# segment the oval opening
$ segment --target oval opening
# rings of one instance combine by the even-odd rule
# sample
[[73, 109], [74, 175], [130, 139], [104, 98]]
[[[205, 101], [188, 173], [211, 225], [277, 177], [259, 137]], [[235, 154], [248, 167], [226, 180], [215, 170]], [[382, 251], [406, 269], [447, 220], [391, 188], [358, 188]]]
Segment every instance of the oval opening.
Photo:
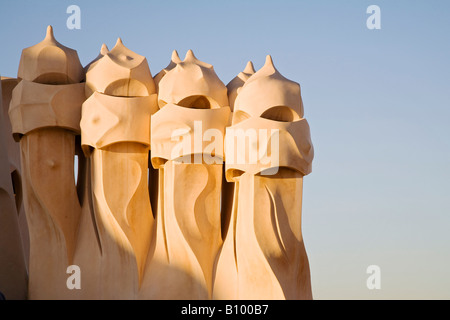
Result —
[[45, 73], [38, 76], [38, 77], [33, 80], [33, 82], [42, 84], [53, 85], [60, 85], [71, 84], [71, 82], [69, 78], [66, 74], [60, 73]]
[[299, 115], [292, 109], [286, 106], [277, 106], [269, 109], [264, 112], [261, 116], [261, 118], [283, 122], [292, 122], [300, 119]]
[[245, 171], [237, 169], [231, 169], [226, 171], [226, 177], [228, 181], [230, 181], [237, 182], [241, 176], [245, 173]]
[[240, 110], [233, 112], [232, 124], [235, 125], [241, 122], [250, 118], [250, 115], [247, 113], [241, 110]]
[[141, 82], [134, 79], [126, 79], [121, 79], [113, 82], [106, 87], [104, 93], [111, 96], [124, 97], [139, 97], [148, 96], [149, 93], [145, 85]]
[[189, 96], [181, 100], [177, 103], [177, 105], [188, 108], [201, 109], [212, 109], [217, 108], [220, 106], [213, 99], [203, 95], [192, 95], [194, 96]]

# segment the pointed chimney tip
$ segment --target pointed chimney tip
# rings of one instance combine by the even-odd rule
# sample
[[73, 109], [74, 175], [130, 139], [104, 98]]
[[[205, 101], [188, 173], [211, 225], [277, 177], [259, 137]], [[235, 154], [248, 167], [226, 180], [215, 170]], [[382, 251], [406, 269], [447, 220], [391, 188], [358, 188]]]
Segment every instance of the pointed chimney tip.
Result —
[[103, 43], [101, 47], [100, 53], [103, 55], [107, 54], [109, 51], [109, 50], [105, 43]]
[[177, 50], [173, 50], [172, 52], [171, 59], [173, 62], [177, 63], [181, 62], [181, 60], [178, 54]]
[[266, 58], [265, 64], [270, 65], [274, 66], [273, 65], [273, 60], [271, 56], [272, 55], [267, 55]]
[[255, 73], [254, 65], [253, 65], [252, 61], [248, 61], [246, 66], [243, 72], [248, 74], [252, 74]]
[[196, 59], [195, 54], [194, 56], [193, 50], [189, 49], [187, 52], [184, 60]]
[[44, 38], [49, 39], [55, 39], [54, 36], [53, 27], [50, 25], [48, 25], [46, 31], [46, 37]]
[[117, 42], [116, 40], [116, 45], [120, 45], [118, 44], [123, 45], [123, 41], [122, 41], [121, 37], [118, 37]]

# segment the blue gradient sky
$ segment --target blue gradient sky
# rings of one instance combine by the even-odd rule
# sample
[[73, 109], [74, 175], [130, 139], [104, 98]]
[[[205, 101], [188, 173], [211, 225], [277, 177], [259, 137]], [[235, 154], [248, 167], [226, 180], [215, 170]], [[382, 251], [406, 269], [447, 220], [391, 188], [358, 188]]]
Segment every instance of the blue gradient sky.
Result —
[[[119, 36], [131, 50], [146, 56], [153, 75], [168, 64], [172, 50], [177, 49], [182, 59], [188, 49], [193, 49], [199, 59], [212, 64], [220, 78], [226, 83], [242, 70], [248, 60], [252, 60], [258, 70], [263, 65], [266, 55], [271, 54], [278, 69], [283, 75], [301, 84], [306, 117], [309, 121], [316, 154], [312, 173], [304, 181], [303, 234], [311, 265], [313, 291], [315, 299], [450, 299], [450, 0], [390, 1], [339, 0], [297, 1], [129, 1], [10, 1], [0, 0], [0, 39], [2, 44], [0, 56], [0, 72], [2, 76], [16, 76], [21, 50], [42, 41], [47, 24], [53, 25], [56, 38], [65, 45], [77, 50], [83, 66], [96, 57], [103, 42], [111, 49]], [[366, 8], [373, 3], [381, 8], [381, 30], [367, 30], [366, 25]], [[366, 267], [373, 264], [381, 267], [381, 290], [368, 290], [366, 286]], [[73, 3], [81, 7], [81, 30], [68, 30], [66, 8]]]

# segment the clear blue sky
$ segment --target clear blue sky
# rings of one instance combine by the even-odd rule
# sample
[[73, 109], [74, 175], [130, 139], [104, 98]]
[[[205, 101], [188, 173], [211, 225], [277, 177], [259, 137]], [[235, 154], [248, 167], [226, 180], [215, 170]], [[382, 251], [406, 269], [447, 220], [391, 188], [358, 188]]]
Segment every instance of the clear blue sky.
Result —
[[[153, 75], [168, 64], [172, 50], [177, 49], [182, 59], [188, 49], [193, 49], [198, 58], [212, 64], [225, 84], [244, 68], [247, 61], [252, 59], [257, 69], [261, 67], [267, 54], [271, 54], [278, 69], [283, 75], [301, 84], [306, 116], [310, 124], [316, 156], [313, 165], [313, 173], [304, 179], [303, 231], [312, 271], [313, 294], [316, 299], [450, 299], [450, 0], [391, 1], [339, 0], [297, 1], [99, 1], [10, 1], [0, 0], [0, 37], [2, 45], [0, 56], [0, 72], [2, 76], [16, 76], [21, 50], [42, 40], [47, 25], [53, 25], [57, 41], [77, 50], [83, 66], [96, 56], [103, 41], [112, 49], [118, 36], [132, 50], [146, 56]], [[381, 290], [368, 290], [366, 286], [366, 267], [373, 264], [381, 267]], [[66, 7], [76, 3], [81, 9], [81, 30], [68, 30]], [[373, 3], [381, 8], [381, 30], [367, 30], [367, 7]]]

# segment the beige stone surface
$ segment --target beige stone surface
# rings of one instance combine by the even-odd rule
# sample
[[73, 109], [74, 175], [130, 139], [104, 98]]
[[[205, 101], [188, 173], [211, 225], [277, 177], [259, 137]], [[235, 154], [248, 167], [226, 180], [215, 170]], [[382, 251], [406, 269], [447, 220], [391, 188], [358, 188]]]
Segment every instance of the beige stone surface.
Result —
[[[310, 128], [307, 120], [303, 118], [292, 122], [284, 122], [256, 117], [252, 117], [227, 128], [227, 144], [226, 176], [229, 181], [236, 181], [242, 172], [247, 172], [255, 175], [259, 174], [265, 170], [271, 170], [275, 172], [280, 167], [285, 167], [305, 175], [309, 174], [312, 170], [313, 149], [310, 134]], [[242, 136], [239, 132], [254, 132], [258, 134], [246, 135], [252, 137], [255, 143], [247, 143], [248, 141], [243, 142]], [[259, 157], [262, 153], [265, 157]]]
[[151, 74], [147, 60], [144, 56], [138, 54], [125, 47], [121, 39], [119, 37], [114, 47], [108, 52], [105, 47], [101, 51], [102, 58], [97, 60], [90, 66], [86, 72], [86, 96], [90, 96], [93, 92], [97, 92], [113, 96], [124, 97], [133, 97], [150, 96], [156, 93], [156, 89], [154, 81]]
[[3, 131], [3, 135], [7, 146], [8, 157], [10, 165], [10, 169], [15, 196], [16, 208], [18, 212], [19, 226], [25, 258], [25, 263], [28, 267], [29, 257], [29, 234], [23, 202], [22, 182], [22, 177], [20, 157], [20, 146], [14, 139], [12, 133], [12, 128], [8, 112], [13, 90], [18, 83], [18, 78], [1, 77], [2, 103], [2, 111], [3, 123], [2, 127]]
[[51, 85], [43, 84], [22, 80], [15, 88], [13, 92], [9, 113], [12, 125], [12, 130], [15, 140], [19, 141], [22, 136], [38, 129], [58, 127], [71, 131], [75, 134], [80, 134], [81, 105], [85, 99], [83, 83], [64, 85]]
[[210, 109], [224, 107], [229, 105], [228, 100], [226, 87], [216, 74], [212, 65], [201, 61], [196, 58], [192, 50], [189, 50], [186, 54], [185, 59], [177, 64], [168, 72], [162, 78], [159, 83], [158, 100], [159, 107], [161, 108], [170, 103], [190, 108], [205, 109]]
[[67, 266], [73, 263], [76, 246], [78, 227], [81, 211], [74, 176], [74, 163], [76, 134], [80, 132], [79, 121], [81, 114], [81, 104], [83, 100], [83, 84], [77, 83], [84, 79], [84, 72], [75, 51], [62, 45], [54, 39], [52, 27], [48, 27], [45, 39], [37, 45], [23, 50], [19, 68], [18, 77], [22, 81], [13, 89], [9, 112], [13, 134], [16, 140], [20, 140], [22, 175], [22, 186], [30, 239], [30, 253], [28, 293], [31, 299], [64, 297], [66, 273]]
[[157, 111], [156, 98], [155, 94], [150, 96], [142, 97], [116, 97], [95, 92], [84, 102], [83, 107], [81, 124], [82, 132], [82, 145], [86, 154], [90, 154], [90, 148], [102, 149], [112, 144], [123, 142], [132, 142], [144, 145], [148, 148], [150, 147], [150, 118], [153, 113]]
[[[223, 169], [223, 141], [214, 152], [207, 153], [205, 160], [205, 145], [202, 140], [206, 132], [213, 130], [223, 139], [225, 128], [229, 121], [230, 112], [225, 86], [216, 75], [212, 66], [197, 59], [189, 49], [184, 60], [171, 67], [160, 80], [158, 93], [160, 110], [152, 116], [152, 163], [155, 168], [159, 168], [159, 198], [155, 251], [148, 265], [140, 295], [141, 299], [212, 299], [216, 260], [222, 243], [221, 224], [221, 192]], [[187, 142], [188, 148], [178, 148]], [[212, 156], [218, 161], [210, 161]], [[172, 62], [178, 60], [172, 57]]]
[[154, 76], [155, 85], [156, 85], [158, 92], [159, 90], [159, 83], [164, 76], [171, 70], [176, 67], [177, 64], [181, 62], [181, 58], [180, 60], [177, 50], [173, 50], [172, 54], [171, 59], [167, 67], [163, 69], [158, 73]]
[[[239, 90], [234, 106], [233, 125], [227, 129], [226, 146], [226, 178], [235, 183], [230, 222], [218, 263], [213, 295], [213, 299], [312, 299], [309, 265], [301, 230], [301, 221], [303, 176], [311, 172], [311, 164], [313, 157], [313, 151], [308, 124], [304, 118], [299, 85], [285, 78], [275, 69], [271, 57], [267, 56], [265, 65], [247, 80]], [[244, 143], [234, 143], [233, 130], [240, 130], [254, 136]], [[240, 161], [230, 154], [241, 155]]]
[[253, 64], [250, 60], [246, 66], [244, 70], [241, 72], [227, 84], [227, 93], [230, 105], [231, 111], [235, 110], [234, 109], [234, 104], [237, 96], [240, 89], [245, 83], [255, 72]]
[[[98, 60], [99, 60], [109, 52], [109, 50], [106, 44], [103, 43], [101, 47], [100, 51], [96, 58], [95, 58], [84, 67], [84, 68], [85, 73], [87, 73], [91, 67], [94, 67]], [[89, 94], [87, 94], [88, 96], [92, 93], [90, 90]]]
[[271, 56], [267, 56], [265, 64], [261, 69], [247, 80], [237, 96], [235, 101], [234, 108], [233, 124], [239, 122], [244, 118], [249, 117], [260, 117], [278, 121], [291, 121], [303, 118], [303, 103], [301, 97], [301, 90], [299, 84], [284, 77], [280, 73], [274, 66]]
[[225, 137], [225, 129], [229, 121], [230, 113], [229, 107], [225, 107], [217, 109], [198, 109], [188, 108], [172, 104], [168, 104], [152, 116], [152, 155], [151, 160], [154, 168], [161, 168], [167, 160], [176, 160], [177, 158], [184, 157], [190, 161], [193, 154], [194, 158], [193, 161], [202, 162], [206, 156], [203, 151], [207, 151], [212, 142], [216, 142], [217, 146], [211, 153], [215, 157], [207, 157], [206, 161], [209, 163], [222, 163], [224, 158], [223, 140], [203, 139], [208, 133], [215, 134], [219, 137]]
[[[19, 212], [20, 208], [17, 207], [15, 191], [13, 187], [11, 171], [15, 163], [9, 159], [9, 155], [11, 152], [7, 143], [7, 137], [11, 136], [7, 130], [8, 126], [8, 122], [2, 111], [0, 114], [0, 144], [0, 292], [9, 300], [24, 299], [27, 297], [27, 277], [26, 260], [21, 238], [19, 220]], [[3, 98], [0, 102], [0, 108], [2, 108]], [[2, 95], [2, 86], [0, 89], [0, 98]]]
[[[2, 78], [3, 104], [0, 110], [0, 290], [10, 299], [267, 299], [312, 299], [309, 263], [302, 235], [302, 197], [304, 176], [311, 172], [314, 153], [309, 125], [304, 115], [300, 84], [281, 76], [269, 55], [263, 67], [256, 72], [251, 61], [226, 87], [210, 63], [199, 61], [190, 49], [183, 60], [173, 51], [168, 65], [153, 77], [146, 57], [127, 48], [119, 38], [111, 50], [103, 43], [98, 56], [82, 68], [76, 50], [65, 47], [55, 39], [52, 28], [48, 27], [44, 41], [22, 51], [17, 79]], [[81, 269], [81, 288], [69, 288], [70, 265]]]
[[18, 145], [14, 140], [12, 134], [12, 128], [8, 113], [13, 90], [17, 85], [19, 81], [15, 78], [1, 77], [2, 103], [2, 114], [1, 114], [3, 123], [2, 126], [2, 132], [6, 140], [8, 156], [11, 168], [11, 172], [16, 171], [20, 172], [20, 149]]
[[55, 39], [52, 26], [48, 26], [46, 35], [44, 40], [37, 44], [23, 50], [19, 64], [18, 77], [21, 80], [26, 80], [38, 83], [47, 84], [72, 84], [81, 82], [84, 78], [85, 74], [76, 51], [61, 44]]
[[[129, 289], [124, 291], [124, 297], [133, 298], [142, 280], [145, 266], [153, 235], [154, 223], [148, 188], [148, 159], [150, 147], [150, 115], [157, 111], [157, 103], [155, 85], [146, 58], [125, 47], [120, 38], [111, 51], [101, 53], [103, 56], [89, 66], [86, 78], [86, 87], [94, 91], [84, 103], [81, 122], [82, 138], [81, 142], [83, 149], [91, 164], [91, 181], [93, 208], [102, 254], [108, 260], [102, 261], [102, 268], [107, 268], [113, 263], [119, 273], [127, 273], [131, 278], [117, 276], [118, 283]], [[106, 292], [105, 296], [110, 296], [112, 292]]]

